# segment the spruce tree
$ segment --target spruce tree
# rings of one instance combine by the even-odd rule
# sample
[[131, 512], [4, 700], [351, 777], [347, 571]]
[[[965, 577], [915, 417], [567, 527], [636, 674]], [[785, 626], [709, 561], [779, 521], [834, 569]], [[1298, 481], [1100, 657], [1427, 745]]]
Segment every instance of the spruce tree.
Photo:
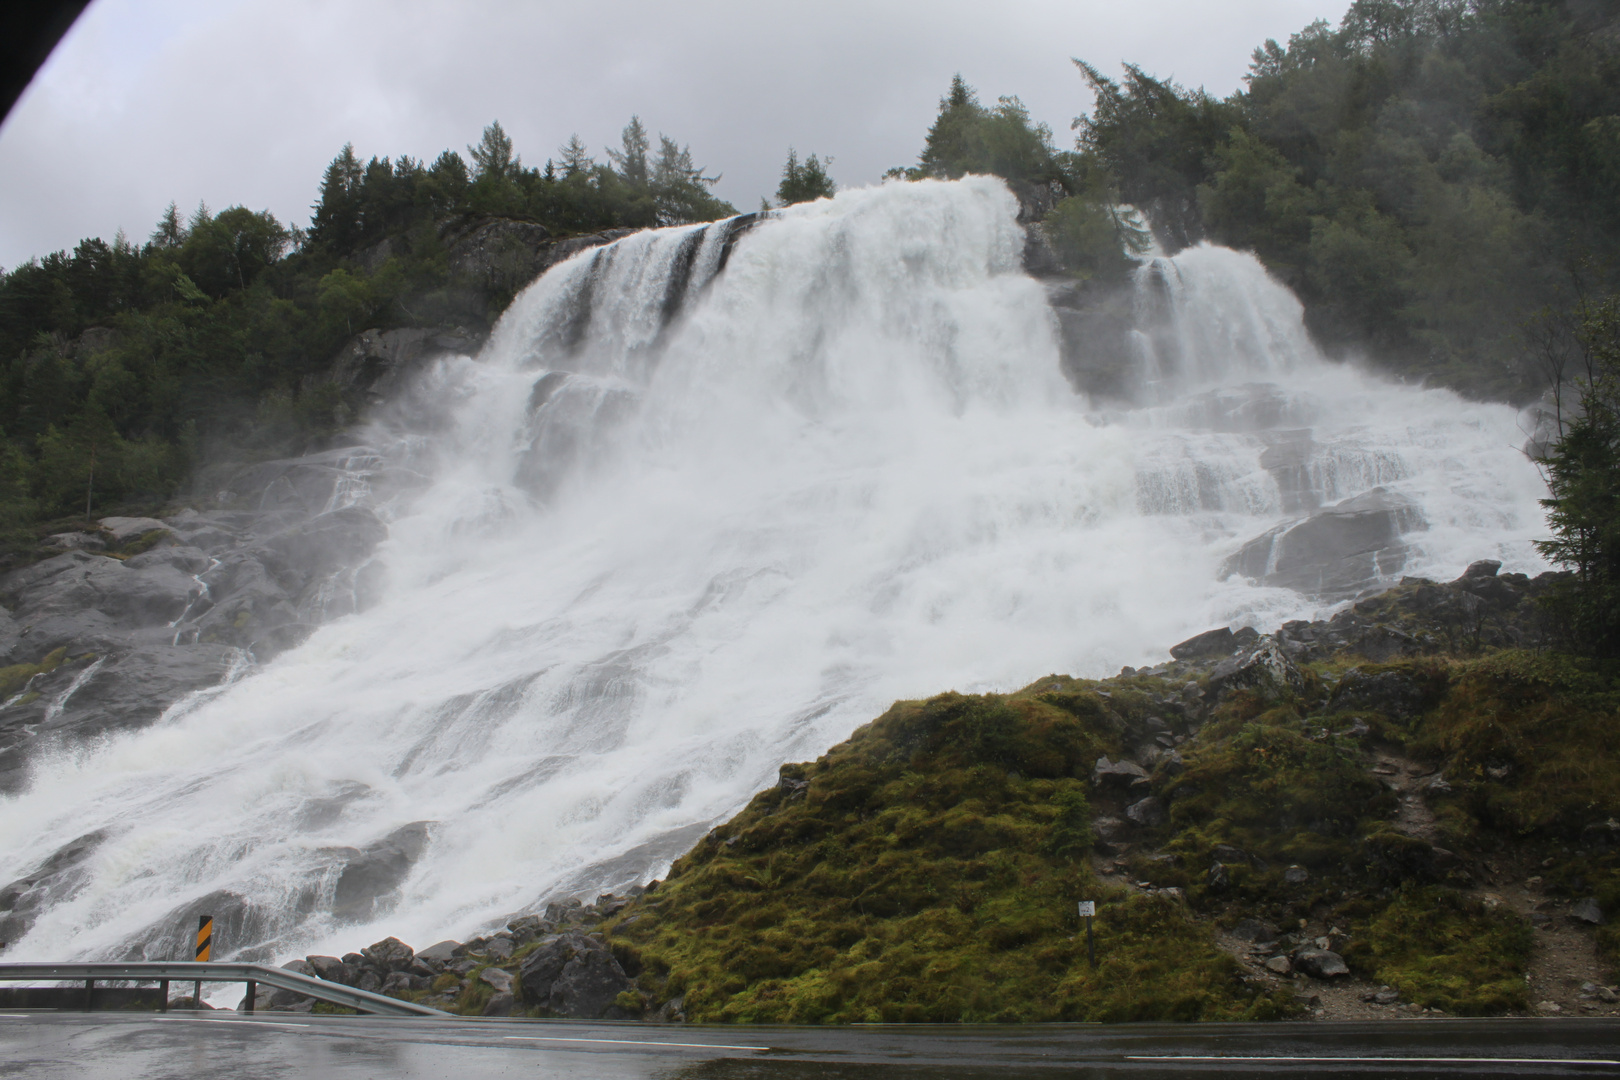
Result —
[[484, 129], [479, 144], [467, 147], [474, 163], [474, 180], [481, 181], [489, 178], [496, 179], [515, 179], [521, 168], [521, 159], [513, 155], [513, 143], [498, 121], [493, 121]]
[[779, 206], [784, 206], [831, 197], [836, 193], [836, 185], [825, 170], [825, 164], [830, 164], [830, 157], [825, 163], [813, 153], [800, 163], [795, 149], [791, 148], [776, 195]]

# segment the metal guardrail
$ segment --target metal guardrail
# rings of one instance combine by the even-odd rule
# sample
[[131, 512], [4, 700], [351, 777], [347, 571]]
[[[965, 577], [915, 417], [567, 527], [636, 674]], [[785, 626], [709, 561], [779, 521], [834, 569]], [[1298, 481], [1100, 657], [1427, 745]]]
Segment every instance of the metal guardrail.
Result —
[[251, 1012], [257, 983], [288, 990], [336, 1005], [380, 1015], [450, 1018], [454, 1015], [437, 1009], [270, 966], [249, 963], [176, 961], [172, 962], [0, 963], [0, 981], [64, 981], [85, 983], [87, 1007], [98, 981], [159, 982], [166, 988], [169, 981], [192, 982], [243, 982], [247, 984], [246, 1011]]

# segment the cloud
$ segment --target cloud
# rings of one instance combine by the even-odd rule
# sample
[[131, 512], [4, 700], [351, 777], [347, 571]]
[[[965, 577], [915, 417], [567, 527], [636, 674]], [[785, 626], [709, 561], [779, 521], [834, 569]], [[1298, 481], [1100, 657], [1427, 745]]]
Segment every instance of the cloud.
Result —
[[1090, 104], [1068, 57], [1081, 56], [1108, 70], [1124, 59], [1223, 95], [1238, 87], [1251, 49], [1267, 37], [1285, 37], [1318, 16], [1338, 21], [1346, 0], [1237, 0], [1233, 2], [1057, 0], [885, 2], [761, 5], [728, 0], [695, 0], [681, 5], [635, 0], [557, 3], [421, 0], [95, 0], [0, 130], [0, 266], [122, 229], [142, 239], [169, 201], [268, 208], [289, 223], [305, 222], [323, 167], [347, 141], [363, 156], [408, 154], [430, 160], [445, 148], [464, 149], [493, 118], [507, 127], [526, 163], [541, 164], [575, 131], [601, 156], [631, 114], [692, 148], [695, 160], [723, 178], [716, 192], [746, 210], [773, 191], [789, 147], [834, 157], [832, 174], [843, 185], [873, 182], [889, 166], [913, 162], [951, 75], [959, 70], [986, 100], [1014, 93], [1067, 144], [1070, 119]]

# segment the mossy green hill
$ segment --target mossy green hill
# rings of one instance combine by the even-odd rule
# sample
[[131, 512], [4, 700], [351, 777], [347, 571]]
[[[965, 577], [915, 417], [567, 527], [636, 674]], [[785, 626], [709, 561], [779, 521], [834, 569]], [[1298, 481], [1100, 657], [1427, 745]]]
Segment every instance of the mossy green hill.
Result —
[[[681, 997], [689, 1020], [776, 1022], [989, 1021], [1270, 1018], [1299, 1011], [1288, 984], [1258, 982], [1215, 944], [1215, 932], [1244, 918], [1323, 927], [1356, 975], [1396, 988], [1406, 1000], [1450, 1012], [1481, 1015], [1527, 1008], [1531, 925], [1481, 895], [1486, 861], [1533, 849], [1553, 897], [1620, 903], [1620, 852], [1589, 828], [1620, 811], [1620, 769], [1612, 746], [1615, 670], [1535, 648], [1537, 584], [1512, 575], [1482, 584], [1409, 583], [1314, 628], [1298, 624], [1248, 651], [1280, 641], [1296, 677], [1246, 678], [1239, 655], [1177, 663], [1101, 681], [1048, 677], [1012, 695], [947, 695], [897, 705], [814, 763], [784, 766], [780, 781], [673, 865], [668, 877], [601, 928], [650, 1003]], [[1425, 775], [1426, 818], [1415, 824], [1378, 769], [1393, 754]], [[1131, 790], [1092, 781], [1099, 757], [1158, 758]], [[1097, 965], [1089, 964], [1075, 902], [1096, 899]], [[1150, 796], [1165, 812], [1137, 823], [1114, 816]], [[1458, 642], [1457, 608], [1472, 609], [1474, 636]], [[1175, 746], [1156, 756], [1138, 747], [1143, 738]], [[1094, 846], [1129, 872], [1117, 882]], [[1618, 959], [1611, 931], [1600, 933], [1610, 963]]]

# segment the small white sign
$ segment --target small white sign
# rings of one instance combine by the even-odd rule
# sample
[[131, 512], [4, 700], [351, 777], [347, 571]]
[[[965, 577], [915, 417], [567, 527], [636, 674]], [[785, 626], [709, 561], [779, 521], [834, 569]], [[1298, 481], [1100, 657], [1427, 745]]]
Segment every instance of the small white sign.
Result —
[[1080, 901], [1078, 905], [1080, 917], [1090, 917], [1095, 915], [1095, 901]]

